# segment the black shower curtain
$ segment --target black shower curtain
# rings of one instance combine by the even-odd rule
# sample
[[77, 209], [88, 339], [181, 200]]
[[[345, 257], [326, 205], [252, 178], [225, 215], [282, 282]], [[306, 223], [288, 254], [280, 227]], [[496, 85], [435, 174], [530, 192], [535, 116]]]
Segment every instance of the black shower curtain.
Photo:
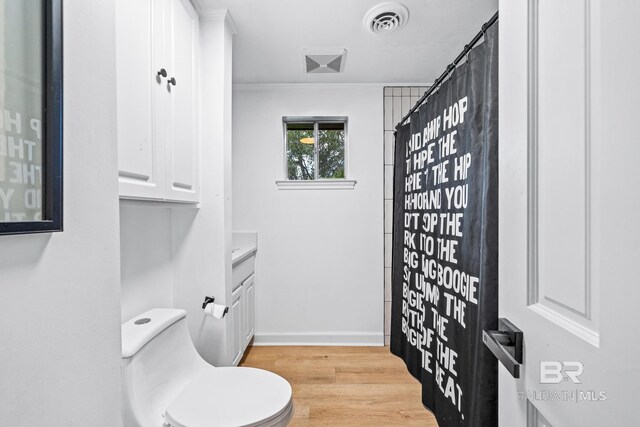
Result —
[[498, 179], [498, 27], [497, 22], [486, 31], [484, 42], [470, 51], [466, 62], [453, 71], [450, 77], [410, 118], [410, 123], [399, 128], [396, 137], [395, 157], [392, 290], [391, 351], [404, 360], [410, 373], [422, 383], [422, 399], [425, 406], [434, 412], [440, 426], [497, 426], [497, 361], [482, 342], [482, 329], [497, 330], [498, 296], [498, 206], [497, 201]]

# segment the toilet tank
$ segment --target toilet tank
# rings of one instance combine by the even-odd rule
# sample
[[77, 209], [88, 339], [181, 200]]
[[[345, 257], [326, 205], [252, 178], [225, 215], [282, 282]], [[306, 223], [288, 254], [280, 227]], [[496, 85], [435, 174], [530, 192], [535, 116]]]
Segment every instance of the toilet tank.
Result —
[[185, 311], [177, 309], [152, 309], [122, 324], [122, 368], [123, 390], [123, 414], [125, 427], [134, 427], [163, 426], [163, 412], [195, 375], [209, 366], [197, 353], [189, 335]]

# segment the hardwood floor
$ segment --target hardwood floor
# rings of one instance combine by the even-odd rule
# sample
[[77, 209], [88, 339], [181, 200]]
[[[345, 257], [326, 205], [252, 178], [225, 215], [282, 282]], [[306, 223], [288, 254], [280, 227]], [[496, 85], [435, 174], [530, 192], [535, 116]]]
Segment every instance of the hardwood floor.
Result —
[[250, 347], [239, 365], [261, 368], [277, 373], [287, 379], [292, 384], [295, 413], [290, 427], [343, 426], [412, 426], [437, 427], [437, 422], [431, 413], [424, 408], [421, 402], [421, 386], [407, 371], [402, 361], [390, 353], [388, 347], [279, 347]]

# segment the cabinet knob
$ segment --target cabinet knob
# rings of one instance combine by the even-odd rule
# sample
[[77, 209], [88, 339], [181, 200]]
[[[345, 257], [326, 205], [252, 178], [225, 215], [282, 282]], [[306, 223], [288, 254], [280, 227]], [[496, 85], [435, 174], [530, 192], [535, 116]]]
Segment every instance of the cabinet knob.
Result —
[[163, 68], [161, 68], [157, 73], [157, 75], [163, 77], [167, 77], [167, 71]]
[[174, 86], [176, 86], [176, 80], [173, 76], [172, 78], [168, 80], [168, 83]]

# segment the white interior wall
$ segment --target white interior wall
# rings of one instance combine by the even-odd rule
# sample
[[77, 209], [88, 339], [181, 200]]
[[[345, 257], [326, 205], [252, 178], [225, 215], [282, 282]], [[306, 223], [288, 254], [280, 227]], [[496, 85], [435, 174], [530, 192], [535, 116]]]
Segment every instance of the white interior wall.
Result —
[[[256, 344], [294, 343], [383, 344], [383, 100], [382, 85], [299, 85], [239, 85], [234, 87], [233, 124], [233, 226], [235, 231], [258, 231], [259, 244], [256, 265]], [[284, 178], [282, 116], [348, 116], [348, 178], [357, 180], [354, 190], [278, 190], [274, 182]]]
[[120, 325], [117, 161], [116, 144], [115, 59], [114, 8], [111, 0], [64, 0], [64, 232], [36, 235], [0, 236], [0, 361], [0, 425], [17, 426], [72, 425], [79, 426], [122, 426], [120, 395]]
[[121, 274], [121, 321], [125, 322], [142, 313], [153, 308], [173, 307], [172, 239], [171, 232], [172, 228], [171, 213], [170, 208], [148, 207], [141, 203], [122, 201], [120, 209]]

